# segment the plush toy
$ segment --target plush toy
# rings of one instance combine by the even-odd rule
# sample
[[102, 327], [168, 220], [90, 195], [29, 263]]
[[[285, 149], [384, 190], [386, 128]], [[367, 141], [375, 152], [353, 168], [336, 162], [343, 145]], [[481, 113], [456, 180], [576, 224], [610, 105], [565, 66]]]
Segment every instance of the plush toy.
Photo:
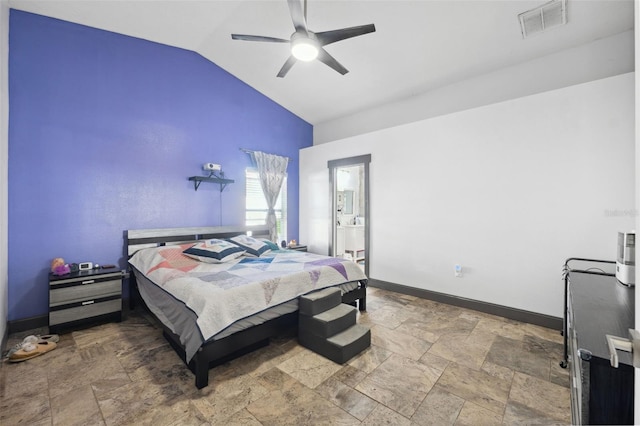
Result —
[[55, 271], [57, 267], [65, 265], [65, 263], [64, 259], [59, 257], [60, 258], [54, 258], [51, 262], [51, 272], [55, 272]]
[[57, 276], [64, 275], [65, 275], [71, 272], [69, 265], [66, 264], [62, 265], [56, 266], [53, 272], [54, 275], [59, 275]]
[[65, 263], [63, 258], [56, 258], [52, 260], [51, 265], [51, 271], [54, 275], [58, 275], [58, 276], [67, 274], [71, 272], [71, 269], [69, 265]]

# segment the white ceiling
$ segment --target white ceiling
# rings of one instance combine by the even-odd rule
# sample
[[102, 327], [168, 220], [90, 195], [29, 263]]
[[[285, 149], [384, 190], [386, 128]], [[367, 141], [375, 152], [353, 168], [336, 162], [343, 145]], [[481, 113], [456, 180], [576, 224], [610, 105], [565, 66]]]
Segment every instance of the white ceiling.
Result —
[[325, 49], [351, 72], [343, 76], [319, 62], [297, 63], [284, 79], [275, 77], [289, 54], [288, 44], [236, 41], [231, 39], [230, 33], [264, 35], [287, 39], [294, 32], [286, 0], [134, 0], [9, 0], [10, 7], [195, 51], [310, 123], [316, 124], [421, 93], [479, 75], [632, 29], [633, 25], [633, 0], [567, 0], [568, 24], [526, 39], [522, 38], [517, 15], [546, 1], [514, 0], [340, 0], [308, 0], [308, 27], [316, 32], [373, 23], [377, 32], [328, 45]]

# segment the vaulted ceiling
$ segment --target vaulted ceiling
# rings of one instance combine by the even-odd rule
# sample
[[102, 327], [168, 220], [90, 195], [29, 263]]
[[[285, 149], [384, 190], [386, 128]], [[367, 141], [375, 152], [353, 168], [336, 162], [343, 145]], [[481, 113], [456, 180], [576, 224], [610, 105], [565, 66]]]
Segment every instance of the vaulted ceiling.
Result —
[[546, 3], [544, 1], [516, 0], [340, 0], [308, 0], [308, 27], [317, 32], [371, 23], [376, 25], [376, 32], [329, 45], [325, 49], [350, 71], [341, 75], [320, 62], [296, 63], [284, 79], [275, 77], [289, 55], [289, 44], [239, 41], [230, 39], [232, 33], [264, 35], [288, 39], [294, 30], [286, 0], [133, 0], [9, 0], [9, 7], [195, 51], [312, 124], [317, 124], [513, 65], [633, 29], [633, 0], [567, 0], [568, 24], [523, 40], [517, 14]]

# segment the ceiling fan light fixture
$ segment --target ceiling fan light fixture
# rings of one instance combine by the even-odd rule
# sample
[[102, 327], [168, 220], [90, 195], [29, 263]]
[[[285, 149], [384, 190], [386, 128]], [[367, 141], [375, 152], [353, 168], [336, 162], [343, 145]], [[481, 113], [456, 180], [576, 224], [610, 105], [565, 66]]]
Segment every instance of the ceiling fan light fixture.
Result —
[[317, 58], [319, 51], [318, 44], [313, 40], [309, 38], [303, 37], [299, 37], [292, 40], [291, 47], [291, 52], [294, 57], [299, 60], [307, 62], [311, 61]]
[[362, 25], [315, 33], [307, 27], [307, 0], [304, 0], [304, 9], [301, 4], [302, 0], [287, 0], [292, 22], [296, 32], [291, 33], [290, 40], [275, 37], [241, 34], [232, 34], [232, 39], [259, 42], [290, 43], [290, 55], [286, 60], [277, 75], [278, 78], [284, 78], [297, 61], [309, 62], [316, 59], [342, 75], [350, 72], [325, 50], [324, 46], [340, 41], [371, 33], [376, 31], [374, 24]]

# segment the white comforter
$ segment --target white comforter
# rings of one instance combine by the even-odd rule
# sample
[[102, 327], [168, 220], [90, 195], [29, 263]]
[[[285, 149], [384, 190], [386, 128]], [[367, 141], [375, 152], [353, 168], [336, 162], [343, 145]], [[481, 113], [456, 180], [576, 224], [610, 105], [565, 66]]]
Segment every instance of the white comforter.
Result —
[[128, 262], [157, 285], [190, 308], [197, 316], [197, 324], [205, 341], [223, 330], [234, 322], [312, 291], [341, 284], [347, 282], [367, 279], [359, 266], [348, 260], [289, 250], [277, 251], [265, 254], [259, 258], [241, 257], [224, 264], [212, 264], [200, 262], [181, 253], [192, 244], [143, 249], [138, 251]]

